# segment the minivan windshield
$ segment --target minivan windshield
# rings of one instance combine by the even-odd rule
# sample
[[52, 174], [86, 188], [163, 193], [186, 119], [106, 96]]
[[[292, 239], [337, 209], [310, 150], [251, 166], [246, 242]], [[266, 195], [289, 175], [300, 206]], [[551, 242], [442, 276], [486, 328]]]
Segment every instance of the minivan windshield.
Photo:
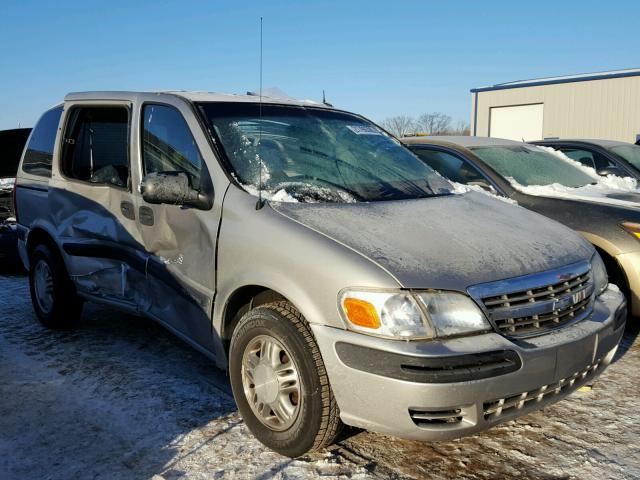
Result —
[[305, 202], [345, 202], [414, 199], [450, 194], [453, 190], [451, 184], [421, 161], [396, 140], [371, 123], [358, 116], [343, 112], [309, 106], [291, 106], [267, 104], [230, 102], [199, 103], [199, 108], [209, 122], [217, 141], [222, 147], [235, 177], [252, 194], [261, 185], [268, 199]]
[[620, 146], [610, 147], [609, 150], [613, 152], [622, 157], [636, 168], [640, 169], [640, 146], [634, 145], [622, 145]]
[[590, 176], [578, 167], [538, 147], [525, 145], [479, 147], [471, 148], [474, 154], [506, 179], [513, 179], [522, 186], [547, 185], [557, 183], [567, 187], [576, 188], [595, 183], [596, 179]]

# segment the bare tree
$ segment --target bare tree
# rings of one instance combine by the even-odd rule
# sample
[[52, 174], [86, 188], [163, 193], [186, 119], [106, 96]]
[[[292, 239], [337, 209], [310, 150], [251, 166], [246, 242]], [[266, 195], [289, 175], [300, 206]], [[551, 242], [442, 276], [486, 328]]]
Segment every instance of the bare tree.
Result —
[[452, 120], [450, 116], [439, 112], [435, 112], [433, 113], [426, 113], [419, 116], [416, 123], [417, 123], [422, 133], [425, 133], [431, 135], [437, 135], [444, 134], [451, 130], [451, 124]]
[[388, 131], [397, 137], [401, 137], [406, 136], [410, 134], [415, 133], [416, 129], [416, 123], [412, 117], [404, 115], [386, 118], [381, 122], [381, 126]]
[[470, 134], [470, 127], [469, 123], [463, 120], [458, 120], [453, 128], [443, 134], [448, 135], [469, 136]]

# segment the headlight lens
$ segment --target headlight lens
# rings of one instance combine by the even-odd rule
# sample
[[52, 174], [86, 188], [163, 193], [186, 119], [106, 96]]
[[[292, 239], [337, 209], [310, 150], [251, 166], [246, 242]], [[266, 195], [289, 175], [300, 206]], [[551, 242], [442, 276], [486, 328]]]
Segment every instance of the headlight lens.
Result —
[[342, 316], [353, 330], [371, 334], [394, 338], [433, 338], [433, 332], [423, 320], [423, 316], [415, 299], [409, 292], [350, 291], [344, 291], [340, 296], [339, 303]]
[[608, 277], [605, 265], [600, 255], [596, 252], [593, 256], [591, 260], [592, 274], [593, 276], [596, 294], [597, 295], [601, 294], [607, 288], [608, 284]]
[[491, 330], [491, 326], [478, 306], [467, 296], [462, 294], [447, 292], [428, 292], [418, 294], [418, 296], [425, 306], [428, 317], [435, 329], [438, 336], [447, 336], [465, 334]]
[[423, 292], [414, 294], [404, 291], [367, 291], [345, 290], [339, 295], [340, 314], [352, 330], [384, 337], [406, 339], [424, 339], [473, 333], [490, 330], [491, 326], [475, 303], [466, 295], [447, 292]]
[[621, 225], [623, 229], [632, 234], [636, 239], [640, 239], [640, 224], [635, 223], [631, 222], [623, 222]]

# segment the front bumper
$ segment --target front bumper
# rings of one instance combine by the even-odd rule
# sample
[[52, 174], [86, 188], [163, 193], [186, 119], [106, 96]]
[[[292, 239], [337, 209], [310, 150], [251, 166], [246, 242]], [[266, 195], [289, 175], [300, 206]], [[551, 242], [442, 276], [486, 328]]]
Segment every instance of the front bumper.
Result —
[[[610, 288], [596, 300], [592, 314], [580, 322], [538, 337], [521, 340], [512, 340], [496, 333], [447, 340], [407, 342], [377, 338], [321, 325], [312, 325], [344, 423], [369, 430], [415, 440], [444, 440], [469, 435], [543, 407], [559, 400], [601, 373], [612, 360], [623, 333], [627, 306], [622, 293]], [[475, 355], [501, 351], [516, 352], [515, 367], [494, 370], [498, 376], [488, 375], [485, 367], [479, 372], [465, 367], [464, 362]], [[443, 357], [451, 357], [452, 363], [462, 365], [459, 381], [452, 381], [451, 372], [444, 369], [445, 376], [433, 376], [434, 370]], [[405, 376], [389, 365], [396, 358], [408, 358], [408, 364], [427, 365], [427, 369], [412, 377], [417, 372], [411, 367], [404, 370]], [[358, 355], [347, 355], [349, 344]]]

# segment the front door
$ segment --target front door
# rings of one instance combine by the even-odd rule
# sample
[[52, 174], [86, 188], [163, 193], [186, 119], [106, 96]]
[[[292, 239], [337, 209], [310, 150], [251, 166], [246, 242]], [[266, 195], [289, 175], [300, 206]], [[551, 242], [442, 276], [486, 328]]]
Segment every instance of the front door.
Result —
[[[218, 344], [212, 325], [211, 316], [215, 287], [215, 247], [220, 215], [216, 208], [205, 211], [183, 206], [150, 204], [138, 197], [137, 213], [140, 236], [149, 257], [147, 272], [148, 286], [150, 290], [150, 313], [178, 334], [210, 352], [214, 352]], [[198, 145], [185, 118], [196, 121], [186, 105], [176, 101], [175, 105], [151, 103], [143, 103], [139, 109], [138, 132], [141, 177], [152, 172], [184, 172], [188, 174], [193, 189], [200, 190], [212, 190], [210, 175], [201, 152], [207, 145]]]

